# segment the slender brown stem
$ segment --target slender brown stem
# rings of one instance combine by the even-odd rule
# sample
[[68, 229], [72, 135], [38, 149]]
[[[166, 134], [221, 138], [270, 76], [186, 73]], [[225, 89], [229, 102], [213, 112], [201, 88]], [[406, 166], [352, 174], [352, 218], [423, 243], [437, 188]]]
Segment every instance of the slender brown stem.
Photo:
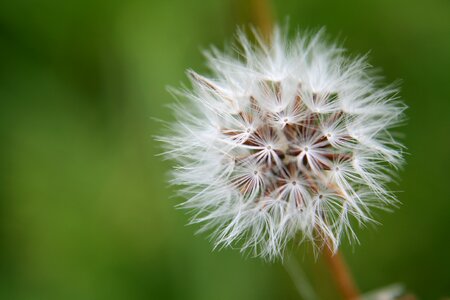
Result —
[[328, 246], [324, 246], [323, 255], [329, 267], [332, 276], [338, 288], [344, 299], [349, 300], [355, 300], [360, 299], [360, 295], [355, 283], [347, 266], [344, 259], [340, 253], [340, 252], [333, 253]]
[[262, 35], [265, 39], [269, 41], [270, 39], [273, 28], [273, 16], [271, 4], [269, 0], [250, 0], [251, 10], [255, 24], [259, 29]]

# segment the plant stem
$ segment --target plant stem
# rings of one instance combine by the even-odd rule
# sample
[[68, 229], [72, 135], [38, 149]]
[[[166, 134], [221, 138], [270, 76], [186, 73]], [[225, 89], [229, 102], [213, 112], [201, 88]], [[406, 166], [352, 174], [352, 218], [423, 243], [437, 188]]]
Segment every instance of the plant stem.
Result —
[[323, 255], [326, 261], [336, 285], [342, 295], [343, 299], [350, 300], [355, 300], [360, 299], [360, 295], [355, 283], [347, 266], [344, 259], [340, 253], [340, 252], [333, 253], [328, 246], [325, 246], [323, 250]]
[[286, 256], [286, 260], [282, 264], [285, 269], [293, 282], [299, 294], [303, 300], [316, 300], [318, 299], [317, 295], [314, 290], [301, 266], [295, 257], [292, 253], [291, 253]]
[[250, 0], [251, 9], [253, 16], [254, 21], [256, 26], [260, 30], [263, 37], [269, 42], [271, 35], [273, 28], [273, 14], [271, 4], [269, 0]]

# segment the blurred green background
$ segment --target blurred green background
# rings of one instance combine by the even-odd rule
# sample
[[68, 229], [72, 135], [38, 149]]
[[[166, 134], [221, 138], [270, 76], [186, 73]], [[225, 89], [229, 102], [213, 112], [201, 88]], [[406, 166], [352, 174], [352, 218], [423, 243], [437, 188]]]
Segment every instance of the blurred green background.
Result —
[[[236, 26], [256, 21], [251, 6], [244, 1], [162, 1], [36, 0], [0, 1], [0, 177], [0, 299], [299, 299], [294, 285], [282, 266], [243, 256], [236, 250], [213, 251], [206, 237], [194, 235], [195, 227], [185, 226], [189, 218], [173, 206], [181, 201], [166, 184], [170, 164], [155, 156], [161, 150], [151, 137], [161, 132], [160, 126], [152, 117], [171, 121], [170, 111], [164, 106], [173, 101], [165, 88], [186, 82], [184, 70], [190, 68], [207, 72], [200, 51], [214, 44], [220, 47], [231, 40]], [[361, 245], [343, 245], [343, 251], [362, 291], [368, 291], [394, 283], [400, 282], [422, 299], [439, 299], [450, 294], [450, 141], [450, 2], [446, 0], [422, 1], [312, 1], [289, 0], [273, 2], [274, 15], [282, 22], [288, 17], [291, 28], [319, 28], [325, 25], [330, 35], [345, 38], [345, 45], [351, 53], [364, 53], [371, 50], [371, 63], [382, 68], [388, 83], [400, 77], [403, 81], [401, 94], [408, 106], [408, 125], [402, 128], [409, 154], [398, 188], [402, 206], [393, 213], [380, 212], [377, 217], [384, 225], [358, 230]], [[314, 264], [309, 249], [299, 249], [298, 260], [323, 299], [334, 299], [329, 276], [321, 267], [321, 260]]]

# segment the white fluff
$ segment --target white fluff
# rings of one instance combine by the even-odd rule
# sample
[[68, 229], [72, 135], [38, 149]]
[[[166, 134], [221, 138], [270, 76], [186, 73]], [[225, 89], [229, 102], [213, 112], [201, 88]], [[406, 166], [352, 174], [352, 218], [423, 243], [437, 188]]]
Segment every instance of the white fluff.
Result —
[[397, 99], [395, 86], [380, 87], [378, 78], [366, 61], [366, 57], [347, 58], [343, 49], [324, 41], [323, 32], [308, 36], [298, 35], [290, 42], [280, 29], [275, 29], [270, 43], [266, 44], [256, 33], [257, 44], [252, 44], [242, 32], [238, 32], [238, 42], [233, 53], [223, 53], [215, 49], [206, 54], [212, 75], [208, 78], [189, 70], [193, 90], [177, 91], [186, 101], [174, 107], [177, 121], [170, 125], [170, 133], [160, 138], [167, 148], [165, 155], [178, 163], [173, 172], [173, 183], [182, 186], [181, 193], [188, 200], [181, 205], [194, 213], [191, 223], [202, 223], [202, 229], [211, 233], [217, 247], [233, 245], [252, 250], [256, 255], [271, 259], [282, 256], [286, 244], [295, 238], [308, 239], [318, 246], [327, 245], [336, 252], [343, 234], [348, 234], [351, 239], [355, 238], [350, 225], [350, 215], [361, 223], [371, 220], [371, 207], [387, 207], [397, 200], [385, 187], [392, 177], [390, 170], [402, 164], [402, 147], [387, 130], [401, 123], [405, 106]]

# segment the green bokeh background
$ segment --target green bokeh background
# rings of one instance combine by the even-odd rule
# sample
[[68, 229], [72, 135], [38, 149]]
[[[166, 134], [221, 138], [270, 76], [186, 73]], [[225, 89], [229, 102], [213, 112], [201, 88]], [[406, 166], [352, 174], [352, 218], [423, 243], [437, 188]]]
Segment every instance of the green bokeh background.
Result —
[[[236, 1], [161, 1], [35, 0], [0, 1], [0, 177], [0, 299], [278, 299], [300, 299], [291, 280], [281, 265], [243, 256], [236, 249], [214, 252], [206, 237], [194, 235], [195, 227], [185, 226], [189, 218], [173, 206], [180, 201], [166, 182], [170, 164], [155, 156], [160, 150], [151, 136], [162, 131], [152, 117], [171, 121], [172, 117], [165, 106], [173, 101], [165, 87], [187, 82], [184, 71], [188, 68], [207, 71], [200, 51], [214, 44], [220, 47], [231, 40], [236, 25], [247, 24], [255, 19], [247, 3]], [[393, 213], [380, 212], [377, 216], [383, 225], [358, 230], [361, 245], [343, 245], [343, 251], [362, 291], [367, 291], [399, 282], [422, 299], [442, 299], [450, 294], [450, 75], [450, 2], [445, 0], [418, 1], [303, 1], [273, 1], [275, 16], [283, 22], [288, 16], [292, 28], [326, 28], [330, 36], [340, 36], [351, 53], [371, 52], [371, 62], [383, 69], [387, 83], [402, 78], [402, 96], [409, 107], [407, 126], [401, 128], [409, 152], [398, 188], [402, 206]], [[338, 299], [320, 260], [315, 264], [308, 249], [300, 248], [297, 259], [323, 299]]]

